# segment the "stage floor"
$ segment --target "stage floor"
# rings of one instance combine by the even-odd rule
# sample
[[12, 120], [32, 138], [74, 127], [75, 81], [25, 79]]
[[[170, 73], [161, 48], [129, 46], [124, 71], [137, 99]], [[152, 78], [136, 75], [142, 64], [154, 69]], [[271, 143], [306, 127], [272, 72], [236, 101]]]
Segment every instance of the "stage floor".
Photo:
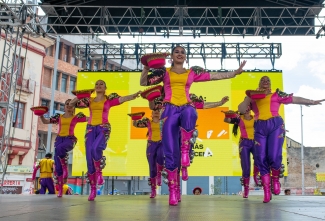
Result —
[[217, 220], [227, 221], [230, 220], [257, 220], [262, 221], [273, 220], [282, 221], [286, 220], [291, 221], [325, 220], [325, 197], [321, 196], [275, 196], [270, 203], [266, 204], [262, 203], [262, 196], [252, 196], [248, 199], [244, 199], [239, 196], [183, 196], [182, 201], [178, 206], [168, 206], [168, 196], [159, 196], [155, 199], [149, 199], [148, 196], [134, 196], [130, 195], [112, 196], [98, 196], [94, 202], [87, 202], [87, 196], [65, 196], [62, 198], [58, 198], [54, 195], [0, 195], [0, 221], [34, 221], [38, 220], [42, 221], [59, 220], [95, 221], [100, 220], [151, 220], [155, 221], [164, 220], [168, 221], [177, 220], [196, 220], [200, 221]]

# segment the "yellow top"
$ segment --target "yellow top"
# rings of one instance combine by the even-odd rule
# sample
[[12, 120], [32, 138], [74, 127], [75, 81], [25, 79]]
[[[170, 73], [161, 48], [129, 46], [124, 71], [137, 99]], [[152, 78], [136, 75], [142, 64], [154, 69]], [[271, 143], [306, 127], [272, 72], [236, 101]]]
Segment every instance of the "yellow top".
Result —
[[151, 139], [149, 139], [153, 141], [157, 142], [155, 141], [160, 141], [161, 139], [160, 127], [160, 123], [158, 122], [156, 123], [152, 121], [150, 122], [151, 126]]
[[[63, 191], [62, 191], [64, 195], [66, 195], [69, 188], [70, 187], [66, 184], [63, 184]], [[58, 192], [55, 188], [55, 193], [58, 194]]]
[[[178, 74], [174, 72], [169, 70], [170, 86], [170, 97], [170, 102], [175, 105], [180, 106], [184, 105], [188, 103], [189, 103], [187, 96], [186, 89], [190, 87], [188, 87], [186, 86], [188, 79], [190, 71], [191, 70], [187, 70], [186, 73], [180, 74]], [[168, 89], [164, 92], [166, 93], [166, 97], [169, 97], [167, 93], [168, 93]]]
[[39, 167], [40, 165], [40, 173], [51, 173], [53, 172], [54, 160], [50, 159], [43, 158], [45, 159], [41, 159], [40, 162]]
[[245, 116], [241, 116], [241, 121], [239, 125], [240, 127], [241, 132], [241, 136], [244, 138], [247, 138], [253, 140], [254, 138], [254, 118], [250, 119], [252, 120], [247, 120], [243, 117]]
[[104, 123], [102, 119], [103, 119], [104, 105], [107, 100], [105, 99], [101, 101], [96, 102], [95, 103], [94, 98], [91, 98], [90, 106], [91, 114], [90, 116], [91, 120], [90, 124], [93, 125], [99, 125]]
[[74, 117], [75, 116], [72, 116], [68, 118], [63, 117], [63, 115], [61, 115], [60, 118], [60, 130], [58, 134], [60, 136], [69, 136], [70, 126], [72, 121]]

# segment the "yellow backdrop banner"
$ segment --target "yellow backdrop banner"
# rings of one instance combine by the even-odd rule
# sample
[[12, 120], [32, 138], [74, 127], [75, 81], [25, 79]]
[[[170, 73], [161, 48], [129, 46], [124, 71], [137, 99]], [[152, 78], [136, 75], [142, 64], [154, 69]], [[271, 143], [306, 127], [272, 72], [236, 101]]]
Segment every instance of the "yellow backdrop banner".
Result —
[[[229, 96], [231, 100], [222, 107], [203, 110], [198, 110], [198, 119], [197, 123], [199, 132], [197, 142], [194, 147], [195, 153], [194, 163], [189, 168], [189, 174], [192, 176], [241, 176], [241, 171], [238, 144], [238, 136], [236, 139], [231, 133], [233, 126], [223, 122], [224, 114], [220, 111], [225, 110], [237, 110], [238, 104], [245, 98], [245, 90], [250, 89], [256, 89], [260, 78], [265, 75], [270, 76], [273, 90], [277, 88], [283, 90], [282, 72], [257, 72], [245, 72], [233, 79], [217, 81], [197, 83], [192, 85], [190, 92], [202, 97], [208, 102], [220, 101], [225, 96]], [[137, 99], [112, 108], [110, 109], [109, 118], [112, 128], [111, 136], [104, 154], [107, 157], [106, 166], [103, 171], [103, 176], [149, 176], [149, 170], [146, 157], [146, 136], [147, 130], [140, 128], [134, 128], [128, 113], [144, 111], [146, 117], [151, 118], [151, 112], [148, 107], [148, 101], [141, 98]], [[105, 80], [107, 87], [107, 94], [115, 92], [121, 96], [125, 96], [146, 88], [139, 86], [140, 72], [78, 72], [77, 85], [77, 90], [94, 88], [95, 82], [99, 79]], [[73, 155], [72, 176], [80, 176], [87, 171], [84, 138], [86, 123], [76, 125], [75, 133], [78, 141], [73, 151]], [[286, 162], [287, 156], [285, 143], [283, 146], [283, 164], [287, 165]], [[81, 111], [89, 117], [89, 109], [80, 109], [75, 112]], [[280, 113], [284, 118], [284, 109], [282, 104]]]

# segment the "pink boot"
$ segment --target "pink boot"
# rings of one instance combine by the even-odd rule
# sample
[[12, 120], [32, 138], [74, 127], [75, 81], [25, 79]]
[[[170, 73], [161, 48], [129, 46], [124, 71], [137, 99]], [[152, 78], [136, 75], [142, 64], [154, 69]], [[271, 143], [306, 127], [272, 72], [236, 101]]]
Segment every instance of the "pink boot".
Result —
[[280, 171], [281, 168], [280, 168], [277, 170], [276, 170], [272, 168], [271, 167], [272, 175], [271, 180], [272, 178], [271, 187], [272, 193], [276, 195], [279, 195], [281, 191], [281, 185], [279, 181], [279, 177], [281, 172]]
[[163, 170], [164, 166], [161, 165], [157, 163], [157, 185], [160, 186], [161, 186], [161, 175], [162, 177], [161, 173]]
[[87, 174], [90, 185], [90, 193], [88, 199], [88, 201], [94, 201], [94, 200], [96, 197], [97, 187], [96, 189], [97, 181], [97, 177], [96, 172], [92, 174]]
[[175, 170], [171, 171], [170, 171], [166, 169], [165, 170], [167, 173], [169, 192], [169, 205], [176, 206], [178, 203], [177, 190], [176, 186], [177, 188], [178, 183], [177, 182], [178, 171], [177, 167]]
[[244, 191], [243, 198], [248, 198], [249, 193], [249, 189], [250, 177], [246, 178], [243, 177], [243, 181]]
[[157, 184], [156, 181], [157, 180], [155, 176], [154, 178], [150, 178], [151, 190], [150, 198], [155, 198], [156, 196], [156, 188]]
[[187, 181], [188, 179], [188, 174], [187, 167], [183, 167], [181, 168], [182, 174], [182, 179], [183, 181]]
[[189, 132], [188, 133], [185, 129], [181, 128], [180, 128], [181, 132], [181, 165], [182, 167], [186, 167], [190, 166], [190, 159], [189, 155], [190, 145], [191, 145], [190, 141], [193, 135], [194, 130], [193, 130]]
[[102, 175], [102, 169], [105, 167], [106, 163], [105, 164], [106, 158], [104, 157], [103, 156], [100, 160], [96, 161], [94, 159], [94, 165], [96, 170], [97, 180], [97, 184], [98, 186], [102, 186], [105, 182]]
[[58, 192], [57, 197], [62, 197], [63, 193], [63, 176], [61, 175], [62, 176], [57, 176], [57, 180], [58, 184], [57, 182], [58, 188]]
[[254, 170], [253, 175], [254, 181], [256, 186], [261, 186], [261, 182], [259, 172], [259, 170], [257, 166], [254, 166]]
[[62, 166], [63, 173], [63, 177], [64, 179], [68, 178], [68, 170], [67, 165], [66, 158], [59, 158], [60, 160], [60, 162]]
[[178, 202], [181, 202], [181, 194], [180, 179], [180, 174], [178, 174], [177, 177], [177, 190]]
[[271, 190], [270, 187], [271, 189], [270, 178], [270, 174], [265, 174], [267, 175], [261, 176], [262, 184], [264, 192], [264, 198], [263, 203], [268, 203], [272, 198]]

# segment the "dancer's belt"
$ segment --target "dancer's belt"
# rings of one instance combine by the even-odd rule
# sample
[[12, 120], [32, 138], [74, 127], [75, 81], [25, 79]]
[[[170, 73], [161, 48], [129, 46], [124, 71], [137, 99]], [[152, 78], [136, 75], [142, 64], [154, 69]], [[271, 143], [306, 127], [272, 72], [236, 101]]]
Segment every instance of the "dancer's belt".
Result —
[[253, 141], [255, 140], [247, 138], [240, 137], [240, 141], [244, 140]]
[[265, 121], [275, 118], [281, 118], [283, 117], [279, 115], [277, 116], [273, 116], [267, 119], [258, 119], [254, 121]]
[[40, 178], [52, 178], [52, 173], [45, 172], [41, 172], [40, 174]]

